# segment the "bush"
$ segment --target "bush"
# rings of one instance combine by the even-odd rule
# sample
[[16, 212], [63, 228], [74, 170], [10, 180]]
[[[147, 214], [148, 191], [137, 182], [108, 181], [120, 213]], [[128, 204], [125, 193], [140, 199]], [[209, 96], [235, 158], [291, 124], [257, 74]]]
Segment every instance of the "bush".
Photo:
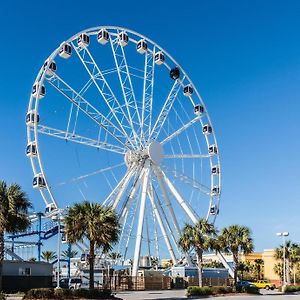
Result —
[[0, 300], [5, 300], [6, 298], [5, 299], [5, 294], [1, 292], [0, 293]]
[[106, 290], [92, 289], [93, 290], [85, 289], [79, 289], [77, 290], [73, 290], [73, 296], [77, 298], [96, 299], [101, 299], [112, 298], [112, 295], [110, 290]]
[[72, 297], [73, 295], [71, 290], [62, 288], [57, 288], [55, 289], [54, 290], [54, 298], [59, 299], [73, 298]]
[[256, 294], [260, 294], [259, 291], [260, 290], [256, 287], [252, 286], [240, 286], [236, 287], [236, 292], [241, 293]]
[[300, 286], [286, 286], [284, 290], [284, 292], [289, 293], [297, 292], [300, 291]]
[[38, 288], [34, 289], [30, 289], [29, 291], [27, 291], [24, 297], [26, 299], [41, 299], [54, 298], [54, 289], [52, 288]]
[[189, 286], [187, 290], [187, 296], [191, 296], [208, 295], [212, 295], [213, 293], [213, 289], [209, 287], [205, 286], [206, 287], [193, 286]]

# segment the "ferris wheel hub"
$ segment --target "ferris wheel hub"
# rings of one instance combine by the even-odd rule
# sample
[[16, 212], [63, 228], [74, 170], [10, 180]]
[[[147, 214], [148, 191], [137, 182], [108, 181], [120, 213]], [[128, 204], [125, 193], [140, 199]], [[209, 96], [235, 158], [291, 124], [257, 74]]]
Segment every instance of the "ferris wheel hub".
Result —
[[152, 141], [149, 145], [147, 149], [147, 153], [151, 161], [158, 165], [162, 162], [163, 158], [163, 148], [161, 144], [155, 141]]

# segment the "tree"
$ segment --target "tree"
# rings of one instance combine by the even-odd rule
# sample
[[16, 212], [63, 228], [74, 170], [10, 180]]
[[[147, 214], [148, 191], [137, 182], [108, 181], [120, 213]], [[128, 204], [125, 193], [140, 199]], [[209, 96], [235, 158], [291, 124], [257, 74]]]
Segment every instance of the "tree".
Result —
[[277, 248], [275, 250], [274, 258], [283, 262], [283, 254], [285, 249], [285, 263], [286, 279], [286, 283], [289, 284], [290, 284], [291, 280], [290, 279], [290, 266], [292, 253], [293, 251], [296, 255], [295, 249], [297, 249], [298, 245], [294, 243], [292, 243], [289, 239], [287, 242], [286, 240], [285, 247], [282, 245], [281, 245]]
[[70, 250], [66, 250], [62, 251], [62, 257], [66, 259], [71, 258], [73, 258], [77, 256], [78, 252], [79, 251], [74, 250], [68, 251]]
[[248, 264], [245, 262], [239, 262], [237, 266], [237, 270], [240, 271], [241, 275], [241, 278], [243, 281], [244, 277], [244, 272], [248, 272], [250, 271], [250, 267], [249, 264]]
[[43, 251], [41, 257], [43, 260], [49, 263], [52, 260], [56, 259], [57, 257], [56, 253], [53, 251]]
[[26, 230], [30, 226], [30, 221], [28, 215], [28, 211], [31, 205], [27, 196], [25, 192], [21, 188], [18, 184], [14, 183], [9, 186], [8, 187], [5, 181], [1, 180], [0, 183], [0, 292], [2, 289], [2, 274], [4, 255], [4, 236], [5, 232], [14, 234], [14, 233]]
[[235, 286], [237, 283], [237, 274], [239, 259], [239, 252], [246, 254], [253, 252], [253, 241], [251, 236], [251, 232], [249, 228], [245, 226], [236, 225], [232, 225], [223, 229], [219, 238], [219, 243], [222, 249], [227, 253], [231, 253], [233, 256], [234, 281]]
[[119, 233], [120, 232], [118, 219], [116, 213], [111, 208], [102, 206], [101, 204], [85, 201], [82, 203], [77, 203], [70, 207], [64, 220], [65, 224], [65, 231], [68, 242], [72, 244], [81, 241], [86, 237], [89, 242], [89, 271], [90, 275], [89, 284], [90, 289], [94, 289], [94, 272], [95, 252], [96, 248], [100, 248], [104, 254], [112, 249], [112, 245], [118, 241]]
[[263, 259], [256, 259], [255, 258], [253, 267], [255, 275], [258, 281], [259, 280], [263, 278], [263, 273], [264, 263]]
[[297, 267], [299, 266], [300, 258], [300, 245], [298, 244], [293, 244], [290, 250], [290, 260], [292, 265], [293, 277], [293, 282], [295, 286], [296, 284], [296, 277]]
[[209, 250], [213, 248], [213, 239], [216, 234], [216, 230], [214, 226], [204, 219], [200, 219], [195, 225], [185, 224], [181, 235], [178, 243], [184, 252], [188, 252], [192, 248], [194, 248], [196, 254], [198, 271], [199, 285], [201, 288], [203, 285], [202, 281], [203, 259], [203, 252]]
[[281, 279], [283, 283], [283, 263], [279, 262], [281, 263], [277, 263], [275, 264], [273, 269], [276, 275], [277, 274]]

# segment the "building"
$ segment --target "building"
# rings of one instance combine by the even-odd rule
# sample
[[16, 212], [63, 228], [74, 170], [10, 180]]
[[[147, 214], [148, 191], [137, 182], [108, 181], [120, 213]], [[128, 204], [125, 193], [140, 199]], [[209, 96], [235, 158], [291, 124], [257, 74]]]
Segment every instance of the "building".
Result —
[[3, 291], [6, 292], [11, 292], [26, 291], [32, 288], [46, 288], [51, 287], [52, 283], [52, 264], [44, 262], [13, 261], [9, 260], [5, 260], [3, 263], [2, 277]]

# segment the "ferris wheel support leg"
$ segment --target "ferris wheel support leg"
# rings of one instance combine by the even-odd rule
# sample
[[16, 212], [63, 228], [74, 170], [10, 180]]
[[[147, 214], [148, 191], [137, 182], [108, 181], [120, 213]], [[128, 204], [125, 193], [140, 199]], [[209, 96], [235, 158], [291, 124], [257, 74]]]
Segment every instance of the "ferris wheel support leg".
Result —
[[[171, 202], [170, 202], [166, 187], [162, 180], [162, 176], [160, 172], [157, 170], [155, 170], [156, 176], [158, 180], [159, 185], [162, 191], [163, 197], [165, 201], [167, 206], [176, 231], [179, 237], [180, 235], [181, 237], [181, 231], [172, 206]], [[192, 265], [192, 261], [191, 261], [190, 257], [187, 252], [184, 252], [184, 254], [187, 260], [188, 264], [188, 265]]]
[[166, 173], [162, 172], [163, 177], [165, 181], [171, 192], [180, 205], [184, 210], [194, 224], [196, 224], [199, 218], [200, 217], [196, 216], [196, 213], [192, 211], [186, 202], [180, 194], [172, 183], [165, 174]]
[[174, 265], [177, 263], [177, 260], [175, 256], [173, 248], [171, 244], [168, 236], [164, 225], [162, 219], [161, 215], [155, 202], [154, 196], [153, 193], [153, 189], [151, 185], [150, 187], [150, 191], [148, 194], [156, 217], [159, 225], [168, 250]]
[[146, 202], [148, 185], [149, 177], [149, 161], [145, 167], [145, 171], [143, 179], [142, 192], [141, 197], [140, 210], [138, 224], [137, 230], [137, 234], [135, 246], [134, 256], [132, 272], [132, 276], [137, 276], [138, 272], [140, 254], [142, 238], [143, 227], [145, 211], [145, 206]]

